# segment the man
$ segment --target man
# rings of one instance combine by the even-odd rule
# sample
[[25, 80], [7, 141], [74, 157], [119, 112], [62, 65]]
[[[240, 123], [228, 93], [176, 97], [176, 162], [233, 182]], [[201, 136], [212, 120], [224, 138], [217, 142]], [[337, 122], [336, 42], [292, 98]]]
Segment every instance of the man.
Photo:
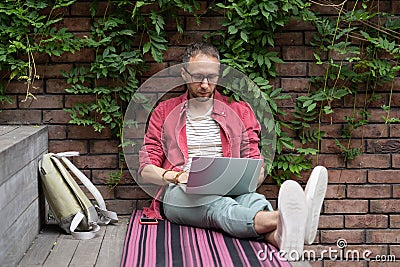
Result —
[[[144, 144], [140, 152], [140, 162], [139, 173], [145, 182], [166, 186], [163, 201], [163, 210], [166, 218], [174, 223], [206, 228], [220, 229], [233, 236], [241, 238], [262, 238], [287, 253], [286, 259], [300, 259], [304, 243], [311, 244], [315, 239], [321, 207], [325, 195], [327, 183], [327, 170], [320, 166], [314, 169], [304, 192], [299, 184], [291, 180], [283, 183], [279, 192], [278, 211], [273, 211], [271, 206], [264, 196], [255, 192], [236, 196], [213, 197], [186, 194], [178, 184], [187, 182], [192, 157], [201, 155], [231, 157], [261, 158], [258, 146], [259, 142], [260, 126], [249, 104], [243, 101], [228, 101], [228, 97], [222, 95], [215, 89], [219, 76], [219, 54], [215, 47], [205, 43], [196, 43], [187, 47], [183, 59], [184, 67], [181, 68], [181, 75], [187, 86], [187, 92], [180, 96], [161, 102], [152, 113], [144, 139]], [[145, 208], [145, 215], [152, 217], [160, 217], [151, 210]], [[259, 185], [265, 179], [262, 172], [259, 179]]]

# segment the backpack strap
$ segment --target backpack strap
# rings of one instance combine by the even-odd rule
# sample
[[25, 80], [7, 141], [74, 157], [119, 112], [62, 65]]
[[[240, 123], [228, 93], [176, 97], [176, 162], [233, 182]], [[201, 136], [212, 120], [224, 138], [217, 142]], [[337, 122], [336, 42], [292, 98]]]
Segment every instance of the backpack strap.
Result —
[[101, 194], [95, 186], [91, 182], [84, 173], [83, 173], [73, 164], [65, 157], [70, 156], [78, 156], [80, 152], [76, 152], [70, 151], [72, 152], [67, 152], [54, 154], [55, 157], [60, 158], [65, 164], [75, 175], [89, 191], [93, 196], [98, 204], [97, 208], [100, 214], [100, 223], [105, 224], [118, 222], [118, 218], [116, 213], [111, 211], [107, 211], [104, 200]]
[[91, 239], [95, 237], [96, 233], [100, 230], [100, 226], [95, 222], [90, 222], [90, 224], [92, 228], [92, 230], [85, 232], [77, 232], [75, 231], [78, 226], [85, 217], [82, 213], [80, 213], [80, 212], [76, 214], [73, 219], [70, 226], [70, 230], [71, 234], [74, 238], [82, 240]]

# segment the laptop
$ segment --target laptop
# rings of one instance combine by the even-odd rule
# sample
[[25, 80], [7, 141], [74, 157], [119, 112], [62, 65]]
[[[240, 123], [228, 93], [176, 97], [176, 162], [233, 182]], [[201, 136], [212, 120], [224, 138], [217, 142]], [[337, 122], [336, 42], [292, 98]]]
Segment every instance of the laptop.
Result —
[[189, 194], [218, 195], [239, 195], [255, 191], [257, 188], [257, 184], [262, 165], [262, 159], [238, 158], [216, 157], [197, 156], [192, 158], [192, 161], [187, 184], [180, 184], [182, 190]]

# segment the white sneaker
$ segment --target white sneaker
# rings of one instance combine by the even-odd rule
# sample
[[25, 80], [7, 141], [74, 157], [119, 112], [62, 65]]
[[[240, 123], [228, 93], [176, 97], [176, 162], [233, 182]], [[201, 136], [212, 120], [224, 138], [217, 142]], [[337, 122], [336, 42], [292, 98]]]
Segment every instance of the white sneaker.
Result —
[[304, 191], [298, 183], [292, 180], [286, 180], [281, 186], [278, 198], [278, 207], [279, 213], [277, 229], [276, 240], [279, 246], [280, 252], [283, 257], [290, 261], [301, 260], [304, 246], [304, 236], [307, 218], [308, 209], [306, 203]]
[[316, 166], [313, 170], [308, 181], [305, 189], [306, 201], [308, 209], [308, 216], [306, 225], [305, 236], [304, 240], [305, 244], [312, 244], [315, 239], [319, 222], [319, 218], [324, 198], [326, 193], [328, 180], [328, 173], [326, 168], [322, 166]]

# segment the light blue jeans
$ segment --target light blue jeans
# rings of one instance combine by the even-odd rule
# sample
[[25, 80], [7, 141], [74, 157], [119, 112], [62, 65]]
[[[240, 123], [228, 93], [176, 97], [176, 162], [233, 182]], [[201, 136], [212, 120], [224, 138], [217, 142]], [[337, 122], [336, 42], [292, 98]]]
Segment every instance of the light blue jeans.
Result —
[[259, 211], [266, 210], [273, 210], [269, 201], [267, 201], [264, 195], [257, 193], [249, 193], [238, 196], [227, 197], [229, 196], [200, 195], [186, 194], [178, 185], [170, 184], [166, 190], [163, 201], [163, 207], [166, 218], [173, 223], [203, 228], [218, 229], [223, 231], [235, 237], [242, 238], [261, 238], [262, 236], [257, 233], [254, 228], [254, 217]]

